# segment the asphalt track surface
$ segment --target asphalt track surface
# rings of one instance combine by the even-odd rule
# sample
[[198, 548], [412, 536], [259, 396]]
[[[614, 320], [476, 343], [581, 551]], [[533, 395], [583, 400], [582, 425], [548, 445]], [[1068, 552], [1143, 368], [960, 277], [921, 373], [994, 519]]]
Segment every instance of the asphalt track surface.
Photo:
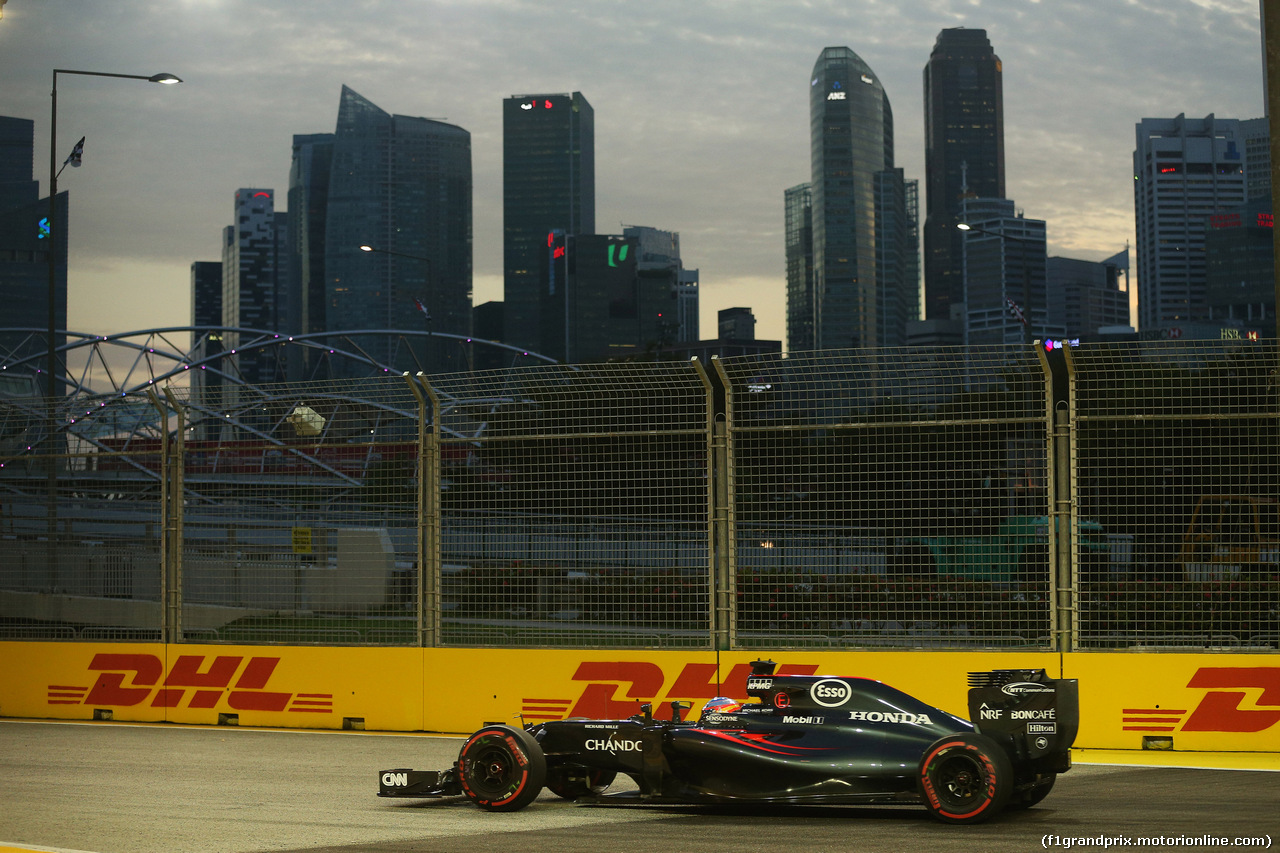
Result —
[[1003, 815], [981, 826], [949, 827], [931, 820], [923, 808], [610, 808], [575, 806], [546, 793], [529, 808], [513, 814], [486, 814], [462, 799], [392, 800], [376, 797], [378, 770], [405, 767], [436, 770], [451, 763], [461, 742], [458, 738], [352, 732], [315, 732], [0, 720], [0, 850], [71, 850], [98, 853], [248, 853], [252, 851], [494, 853], [612, 853], [616, 851], [767, 851], [781, 853], [817, 851], [929, 851], [1020, 851], [1067, 848], [1050, 837], [1093, 840], [1071, 849], [1099, 850], [1105, 837], [1113, 850], [1152, 837], [1212, 838], [1208, 844], [1163, 844], [1146, 849], [1240, 849], [1230, 842], [1242, 837], [1267, 839], [1252, 849], [1280, 846], [1280, 772], [1077, 765], [1038, 808]]

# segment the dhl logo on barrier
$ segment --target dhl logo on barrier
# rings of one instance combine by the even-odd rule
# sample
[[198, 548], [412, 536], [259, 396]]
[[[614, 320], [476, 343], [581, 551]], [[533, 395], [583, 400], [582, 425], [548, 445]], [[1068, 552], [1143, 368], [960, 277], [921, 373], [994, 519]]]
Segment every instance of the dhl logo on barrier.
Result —
[[265, 689], [281, 657], [264, 657], [216, 656], [210, 661], [206, 655], [180, 655], [166, 674], [162, 660], [155, 655], [132, 653], [98, 653], [86, 668], [100, 673], [91, 686], [48, 685], [48, 704], [129, 707], [149, 703], [150, 707], [171, 708], [213, 709], [225, 700], [226, 707], [238, 711], [285, 711], [299, 713], [332, 713], [332, 694], [274, 692]]
[[[747, 699], [746, 682], [751, 669], [750, 663], [735, 665], [720, 685], [716, 683], [716, 665], [708, 663], [686, 663], [665, 694], [666, 676], [659, 665], [645, 661], [583, 661], [579, 665], [571, 680], [587, 683], [577, 701], [572, 698], [526, 698], [522, 700], [522, 715], [529, 721], [557, 720], [569, 717], [589, 717], [599, 719], [619, 719], [635, 714], [642, 703], [663, 700], [704, 700], [719, 696]], [[817, 672], [818, 665], [779, 665], [777, 674], [811, 675]], [[617, 691], [625, 686], [620, 699]]]
[[[1280, 722], [1280, 667], [1200, 667], [1186, 687], [1207, 690], [1194, 708], [1145, 708], [1123, 709], [1123, 729], [1127, 731], [1168, 732], [1221, 732], [1244, 733], [1261, 732]], [[1252, 695], [1252, 708], [1243, 705]]]

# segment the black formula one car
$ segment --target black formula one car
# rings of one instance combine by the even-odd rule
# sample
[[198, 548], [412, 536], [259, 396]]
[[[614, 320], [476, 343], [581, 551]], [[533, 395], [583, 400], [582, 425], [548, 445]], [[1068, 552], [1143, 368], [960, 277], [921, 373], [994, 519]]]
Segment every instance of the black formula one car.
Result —
[[[969, 722], [879, 682], [863, 678], [775, 674], [773, 661], [755, 661], [745, 690], [756, 702], [712, 699], [695, 722], [680, 719], [688, 703], [673, 703], [670, 720], [655, 719], [648, 704], [633, 718], [614, 720], [572, 719], [524, 726], [487, 725], [466, 739], [453, 766], [443, 771], [390, 770], [379, 773], [380, 797], [465, 796], [486, 811], [514, 811], [529, 805], [545, 787], [562, 798], [597, 804], [771, 804], [776, 805], [923, 804], [936, 818], [949, 823], [980, 823], [1007, 808], [1031, 807], [1049, 794], [1057, 775], [1070, 769], [1070, 749], [1078, 729], [1078, 685], [1075, 679], [1050, 679], [1043, 670], [998, 670], [969, 674]], [[619, 772], [633, 779], [639, 789], [608, 795], [604, 793]]]

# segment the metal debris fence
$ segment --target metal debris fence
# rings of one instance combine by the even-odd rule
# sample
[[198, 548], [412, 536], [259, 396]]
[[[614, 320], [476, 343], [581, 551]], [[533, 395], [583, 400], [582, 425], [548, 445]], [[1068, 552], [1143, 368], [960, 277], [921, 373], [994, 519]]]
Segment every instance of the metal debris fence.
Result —
[[145, 399], [78, 396], [49, 407], [41, 397], [0, 394], [0, 638], [192, 642], [683, 648], [1280, 649], [1280, 408], [1275, 348], [1251, 343], [1163, 342], [1046, 351], [1038, 346], [830, 352], [710, 361], [541, 366], [430, 376], [383, 376], [264, 386], [222, 386], [213, 378], [151, 391]]

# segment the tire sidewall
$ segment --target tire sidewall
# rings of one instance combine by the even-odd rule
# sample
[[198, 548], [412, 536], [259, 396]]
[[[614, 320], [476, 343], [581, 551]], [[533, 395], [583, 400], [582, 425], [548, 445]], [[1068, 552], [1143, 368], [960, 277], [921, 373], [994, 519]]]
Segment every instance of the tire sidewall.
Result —
[[[951, 823], [975, 823], [989, 819], [1000, 812], [1008, 802], [1013, 784], [1013, 774], [1011, 762], [1002, 748], [990, 738], [976, 733], [962, 733], [939, 739], [926, 750], [920, 762], [918, 777], [924, 804], [937, 819]], [[948, 802], [938, 789], [938, 773], [944, 763], [958, 757], [967, 758], [979, 772], [983, 788], [982, 793], [971, 802], [960, 805]]]
[[[546, 778], [546, 765], [545, 758], [536, 740], [524, 730], [507, 726], [488, 726], [472, 734], [459, 751], [457, 775], [464, 794], [479, 807], [491, 811], [515, 811], [531, 803], [539, 794]], [[473, 786], [471, 776], [474, 764], [482, 760], [483, 754], [494, 749], [507, 756], [517, 769], [515, 776], [505, 790], [495, 795]]]

